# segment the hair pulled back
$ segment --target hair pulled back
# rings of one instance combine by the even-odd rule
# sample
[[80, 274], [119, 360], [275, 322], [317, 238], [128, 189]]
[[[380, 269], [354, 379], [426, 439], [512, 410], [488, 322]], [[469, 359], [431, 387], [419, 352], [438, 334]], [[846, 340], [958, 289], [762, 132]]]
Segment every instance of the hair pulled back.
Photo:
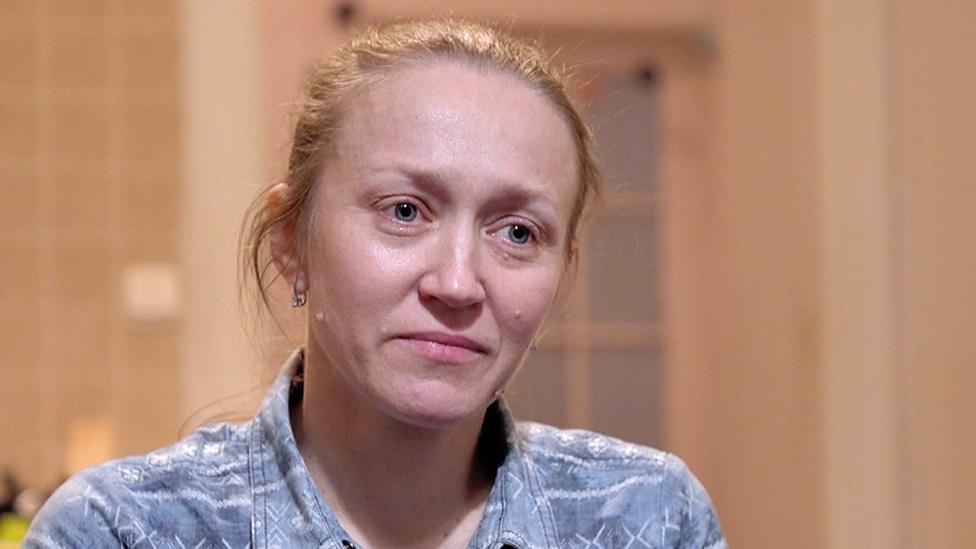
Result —
[[250, 206], [242, 229], [239, 254], [242, 292], [252, 284], [264, 307], [270, 309], [268, 290], [274, 279], [268, 279], [268, 270], [272, 263], [267, 242], [274, 229], [281, 226], [297, 236], [300, 256], [307, 247], [307, 224], [311, 221], [310, 203], [318, 177], [333, 148], [346, 102], [359, 91], [392, 70], [416, 63], [443, 60], [467, 62], [481, 68], [513, 74], [548, 99], [566, 121], [571, 131], [577, 155], [577, 194], [569, 222], [565, 253], [568, 262], [574, 262], [577, 250], [577, 231], [585, 206], [599, 191], [599, 176], [590, 148], [590, 134], [568, 96], [563, 74], [534, 46], [488, 26], [456, 20], [433, 20], [403, 23], [380, 28], [369, 28], [315, 65], [307, 82], [305, 97], [299, 104], [287, 171], [284, 178], [287, 188], [281, 204], [272, 211], [266, 205], [268, 193], [274, 185], [263, 190]]

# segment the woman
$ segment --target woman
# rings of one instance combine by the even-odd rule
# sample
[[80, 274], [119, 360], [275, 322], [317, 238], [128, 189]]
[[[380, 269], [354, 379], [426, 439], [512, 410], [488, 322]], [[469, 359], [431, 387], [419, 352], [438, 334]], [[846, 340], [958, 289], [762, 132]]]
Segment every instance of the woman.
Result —
[[575, 258], [578, 219], [597, 184], [587, 133], [554, 70], [530, 47], [479, 25], [443, 21], [405, 24], [367, 32], [317, 66], [297, 122], [286, 181], [268, 189], [246, 235], [246, 258], [261, 297], [267, 302], [266, 256], [294, 289], [293, 306], [308, 308], [306, 343], [287, 362], [254, 420], [242, 426], [222, 424], [203, 428], [173, 447], [86, 470], [63, 486], [37, 518], [26, 546], [285, 547], [451, 548], [634, 547], [724, 547], [724, 540], [707, 495], [682, 463], [673, 456], [589, 433], [514, 423], [500, 395], [522, 363]]

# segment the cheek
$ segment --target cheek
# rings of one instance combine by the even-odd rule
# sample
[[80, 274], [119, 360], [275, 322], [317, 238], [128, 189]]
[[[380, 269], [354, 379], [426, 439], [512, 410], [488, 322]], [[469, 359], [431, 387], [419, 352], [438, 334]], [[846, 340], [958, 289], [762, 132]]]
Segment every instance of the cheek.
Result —
[[330, 297], [329, 301], [341, 307], [342, 304], [361, 306], [367, 303], [383, 300], [384, 295], [392, 291], [400, 291], [397, 281], [404, 281], [408, 278], [411, 266], [404, 253], [369, 238], [369, 234], [361, 234], [354, 232], [346, 232], [338, 238], [322, 235], [320, 241], [330, 243], [322, 249], [316, 267], [319, 271], [311, 276], [324, 286], [323, 291]]
[[528, 276], [515, 277], [514, 281], [510, 282], [501, 293], [503, 297], [499, 300], [501, 309], [500, 313], [506, 320], [514, 336], [520, 341], [527, 341], [531, 339], [541, 326], [554, 301], [560, 279], [559, 275], [544, 271]]

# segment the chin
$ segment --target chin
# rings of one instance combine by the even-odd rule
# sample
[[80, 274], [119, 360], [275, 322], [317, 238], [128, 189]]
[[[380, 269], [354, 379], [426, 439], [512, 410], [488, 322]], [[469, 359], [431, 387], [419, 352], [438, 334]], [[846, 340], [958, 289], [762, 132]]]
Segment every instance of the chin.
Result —
[[419, 386], [411, 387], [392, 401], [393, 416], [403, 423], [430, 429], [444, 429], [459, 426], [475, 418], [479, 421], [490, 402], [487, 397], [481, 398], [442, 382], [425, 382]]

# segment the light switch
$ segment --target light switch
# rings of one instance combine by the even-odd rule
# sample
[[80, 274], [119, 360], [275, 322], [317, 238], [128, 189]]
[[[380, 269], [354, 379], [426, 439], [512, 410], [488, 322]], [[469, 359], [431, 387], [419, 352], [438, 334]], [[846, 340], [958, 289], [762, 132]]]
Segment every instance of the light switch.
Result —
[[123, 276], [124, 303], [127, 316], [131, 319], [141, 321], [156, 321], [172, 319], [179, 313], [182, 299], [179, 281], [179, 271], [174, 264], [160, 262], [133, 263], [125, 268]]

